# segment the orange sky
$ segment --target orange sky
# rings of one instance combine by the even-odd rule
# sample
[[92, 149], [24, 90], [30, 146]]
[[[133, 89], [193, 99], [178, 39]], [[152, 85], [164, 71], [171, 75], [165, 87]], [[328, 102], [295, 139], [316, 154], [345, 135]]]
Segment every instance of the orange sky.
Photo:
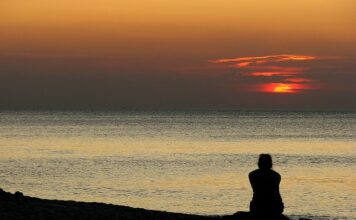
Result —
[[[27, 72], [30, 76], [39, 72], [56, 73], [62, 71], [85, 75], [88, 70], [93, 72], [91, 78], [98, 74], [114, 74], [118, 81], [122, 75], [132, 75], [139, 80], [141, 76], [154, 75], [164, 82], [160, 82], [162, 91], [177, 87], [172, 93], [179, 98], [180, 89], [186, 84], [176, 85], [158, 76], [180, 77], [184, 76], [186, 81], [196, 80], [203, 75], [215, 76], [228, 71], [228, 67], [209, 64], [209, 60], [216, 60], [230, 58], [253, 57], [287, 54], [316, 57], [344, 57], [344, 62], [332, 60], [332, 68], [340, 68], [347, 79], [344, 83], [350, 82], [350, 74], [355, 71], [354, 67], [356, 54], [356, 2], [352, 0], [300, 0], [296, 1], [274, 0], [263, 1], [259, 0], [202, 0], [184, 1], [148, 0], [144, 1], [128, 0], [64, 0], [60, 1], [38, 0], [1, 0], [0, 5], [0, 55], [3, 59], [0, 68], [0, 74], [21, 73]], [[314, 62], [294, 65], [284, 64], [284, 68], [303, 68], [315, 76], [306, 77], [318, 83], [318, 89], [324, 81], [325, 88], [348, 87], [341, 82], [336, 85], [326, 85], [331, 80], [325, 76], [331, 72], [329, 62], [318, 60]], [[230, 85], [231, 80], [227, 80], [225, 88], [223, 84], [210, 85], [204, 89], [218, 90], [223, 94], [243, 90], [244, 85]], [[145, 84], [146, 77], [140, 84], [149, 88], [158, 86]], [[23, 67], [11, 67], [13, 61]], [[284, 83], [268, 80], [263, 83]], [[37, 87], [41, 84], [37, 82], [31, 86]], [[29, 70], [28, 65], [38, 70]], [[261, 76], [255, 84], [261, 83]], [[221, 105], [231, 105], [232, 101]], [[306, 78], [304, 75], [293, 78]], [[72, 80], [69, 76], [64, 80]], [[187, 105], [194, 103], [193, 99]]]
[[[1, 9], [0, 22], [2, 46], [7, 45], [12, 46], [12, 48], [5, 47], [5, 51], [22, 50], [15, 47], [18, 43], [31, 48], [31, 52], [56, 53], [84, 53], [90, 50], [96, 53], [103, 53], [116, 54], [115, 48], [109, 48], [112, 43], [121, 44], [132, 43], [133, 49], [150, 48], [144, 43], [153, 42], [160, 42], [175, 43], [178, 48], [182, 46], [192, 44], [197, 41], [203, 41], [202, 45], [197, 45], [197, 49], [204, 51], [207, 43], [221, 44], [229, 47], [233, 41], [237, 42], [251, 37], [250, 41], [263, 38], [269, 44], [275, 44], [275, 41], [280, 41], [284, 45], [293, 44], [297, 41], [312, 44], [320, 41], [347, 44], [356, 42], [356, 15], [356, 3], [352, 0], [302, 0], [296, 1], [274, 0], [265, 1], [253, 0], [207, 0], [183, 1], [150, 0], [144, 1], [126, 0], [81, 0], [73, 1], [67, 0], [59, 1], [37, 0], [2, 0], [0, 4]], [[64, 42], [68, 45], [79, 45], [79, 47], [63, 48]], [[314, 51], [321, 51], [317, 44]], [[59, 46], [50, 45], [57, 41]], [[41, 47], [36, 46], [40, 41]]]

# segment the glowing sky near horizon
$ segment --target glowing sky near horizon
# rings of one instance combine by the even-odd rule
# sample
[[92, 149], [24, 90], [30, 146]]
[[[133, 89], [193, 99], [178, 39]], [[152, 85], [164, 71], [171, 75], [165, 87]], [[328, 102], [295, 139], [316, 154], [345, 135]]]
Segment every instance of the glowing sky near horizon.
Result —
[[354, 86], [356, 78], [356, 2], [352, 0], [302, 0], [296, 1], [274, 0], [204, 0], [183, 1], [149, 0], [145, 1], [127, 0], [65, 0], [59, 1], [37, 0], [2, 0], [0, 4], [0, 108], [47, 107], [81, 108], [92, 107], [202, 108], [352, 108], [356, 108], [356, 101], [352, 98], [356, 93]]

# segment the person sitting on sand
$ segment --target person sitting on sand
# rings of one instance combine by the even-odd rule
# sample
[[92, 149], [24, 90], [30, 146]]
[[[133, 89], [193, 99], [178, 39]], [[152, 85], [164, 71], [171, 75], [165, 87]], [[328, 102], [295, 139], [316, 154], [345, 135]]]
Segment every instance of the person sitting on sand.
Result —
[[272, 157], [268, 154], [260, 154], [258, 164], [259, 169], [257, 169], [249, 173], [249, 179], [251, 186], [253, 190], [253, 197], [250, 203], [250, 213], [255, 216], [281, 216], [284, 209], [284, 205], [279, 191], [279, 186], [281, 179], [281, 175], [272, 169]]

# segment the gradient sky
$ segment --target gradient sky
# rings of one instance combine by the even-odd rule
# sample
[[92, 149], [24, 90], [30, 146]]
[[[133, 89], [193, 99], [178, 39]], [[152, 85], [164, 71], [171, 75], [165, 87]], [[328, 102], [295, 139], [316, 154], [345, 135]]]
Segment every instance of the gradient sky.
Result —
[[61, 109], [134, 107], [139, 108], [244, 108], [276, 109], [282, 108], [301, 109], [356, 109], [356, 0], [300, 0], [296, 1], [278, 0], [194, 0], [190, 1], [166, 0], [63, 0], [59, 1], [45, 0], [0, 0], [0, 109], [23, 108], [57, 108]]

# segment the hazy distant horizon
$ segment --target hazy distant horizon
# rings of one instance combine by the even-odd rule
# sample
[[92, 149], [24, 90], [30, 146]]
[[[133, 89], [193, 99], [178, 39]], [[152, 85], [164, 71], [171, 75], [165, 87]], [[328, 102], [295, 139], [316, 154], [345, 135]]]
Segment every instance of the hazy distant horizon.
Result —
[[182, 107], [180, 108], [167, 108], [163, 107], [159, 108], [141, 107], [79, 107], [75, 108], [71, 107], [16, 107], [9, 108], [0, 108], [0, 112], [14, 111], [12, 112], [32, 111], [47, 112], [45, 111], [53, 112], [60, 111], [67, 112], [103, 112], [110, 111], [108, 112], [132, 111], [136, 112], [145, 111], [155, 111], [159, 112], [164, 111], [173, 112], [177, 111], [178, 112], [182, 111], [212, 112], [216, 111], [221, 112], [227, 112], [231, 111], [242, 112], [352, 112], [356, 111], [356, 108], [219, 108], [215, 107], [205, 108], [195, 108], [191, 107], [187, 108]]

